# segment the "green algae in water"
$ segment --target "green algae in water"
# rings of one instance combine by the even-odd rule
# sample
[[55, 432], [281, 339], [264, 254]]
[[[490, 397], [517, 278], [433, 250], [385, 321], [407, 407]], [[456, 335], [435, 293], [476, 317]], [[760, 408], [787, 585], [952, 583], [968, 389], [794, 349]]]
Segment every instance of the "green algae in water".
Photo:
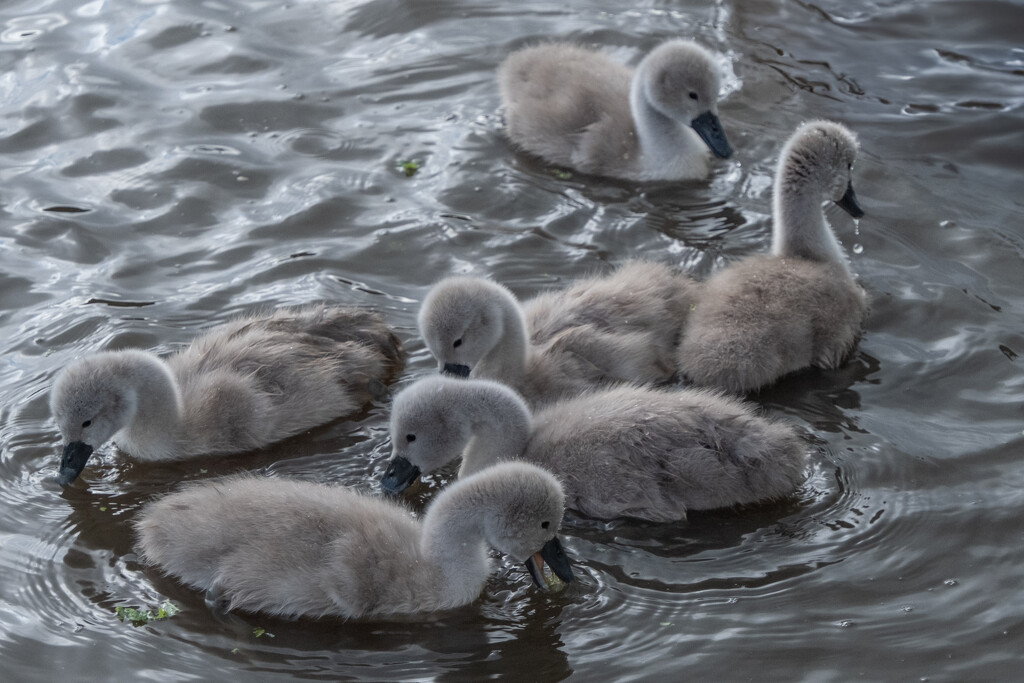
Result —
[[406, 177], [411, 177], [417, 173], [421, 165], [419, 161], [415, 160], [398, 161], [398, 168], [403, 172]]
[[155, 612], [148, 609], [144, 611], [136, 608], [119, 606], [115, 608], [115, 612], [118, 619], [123, 622], [127, 621], [135, 626], [144, 625], [150, 621], [166, 619], [171, 617], [179, 613], [181, 609], [169, 601], [164, 601]]

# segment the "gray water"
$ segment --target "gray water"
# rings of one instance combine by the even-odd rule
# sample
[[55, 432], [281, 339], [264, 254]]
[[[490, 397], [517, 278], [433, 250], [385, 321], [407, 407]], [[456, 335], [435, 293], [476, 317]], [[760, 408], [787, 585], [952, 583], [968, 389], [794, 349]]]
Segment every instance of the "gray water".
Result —
[[[472, 680], [500, 676], [513, 680], [804, 680], [1007, 680], [1024, 675], [1024, 469], [1019, 462], [1024, 444], [1024, 211], [1024, 5], [1010, 1], [854, 0], [499, 2], [492, 0], [387, 0], [283, 3], [234, 0], [6, 0], [0, 7], [0, 382], [0, 668], [6, 681], [93, 680]], [[323, 299], [375, 307], [394, 323], [411, 356], [398, 386], [435, 369], [414, 328], [418, 303], [431, 283], [452, 272], [489, 275], [526, 297], [636, 256], [677, 264], [699, 275], [768, 245], [772, 170], [781, 144], [798, 123], [814, 116], [844, 121], [863, 141], [854, 181], [867, 215], [858, 226], [834, 207], [828, 213], [873, 304], [865, 335], [854, 359], [837, 371], [800, 373], [753, 397], [768, 413], [798, 424], [815, 448], [806, 482], [792, 498], [769, 506], [693, 516], [687, 525], [598, 524], [570, 517], [563, 534], [579, 580], [559, 595], [537, 593], [523, 572], [506, 563], [471, 606], [434, 615], [364, 622], [272, 620], [258, 615], [217, 616], [195, 592], [138, 564], [128, 529], [141, 504], [182, 482], [248, 469], [374, 489], [388, 455], [387, 402], [259, 453], [143, 468], [106, 450], [78, 484], [63, 491], [54, 481], [60, 443], [46, 407], [51, 378], [70, 359], [97, 348], [135, 346], [170, 351], [243, 310]], [[727, 76], [720, 114], [736, 152], [706, 183], [639, 185], [585, 177], [558, 178], [545, 164], [513, 151], [503, 136], [493, 71], [509, 50], [551, 36], [582, 41], [631, 62], [666, 37], [691, 36], [720, 53]], [[117, 620], [116, 607], [154, 608], [169, 599], [182, 613], [138, 627]], [[410, 178], [399, 167], [408, 159], [420, 164]], [[418, 493], [422, 505], [446, 477]]]

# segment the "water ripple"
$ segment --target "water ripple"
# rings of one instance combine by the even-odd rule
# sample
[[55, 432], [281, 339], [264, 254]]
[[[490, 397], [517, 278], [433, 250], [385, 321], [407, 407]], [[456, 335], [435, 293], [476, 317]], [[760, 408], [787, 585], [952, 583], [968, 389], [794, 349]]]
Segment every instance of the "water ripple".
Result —
[[[680, 676], [804, 680], [1013, 678], [1019, 668], [1018, 614], [1023, 376], [1020, 112], [1024, 98], [1020, 3], [945, 1], [643, 3], [629, 8], [604, 0], [577, 7], [535, 2], [377, 0], [323, 3], [116, 3], [18, 0], [0, 7], [1, 96], [0, 322], [5, 340], [0, 368], [6, 399], [0, 407], [0, 645], [7, 679], [32, 681], [60, 669], [91, 678], [216, 679], [243, 674], [259, 679], [472, 680], [513, 676], [541, 680], [674, 680]], [[105, 448], [79, 484], [63, 490], [54, 483], [60, 445], [46, 401], [58, 369], [82, 353], [116, 345], [170, 351], [239, 312], [318, 299], [373, 306], [392, 320], [411, 356], [399, 385], [437, 370], [416, 330], [416, 310], [431, 283], [450, 273], [488, 274], [525, 297], [638, 256], [678, 265], [700, 276], [768, 245], [774, 163], [789, 130], [814, 116], [843, 120], [858, 132], [863, 149], [853, 175], [868, 216], [857, 226], [833, 208], [828, 214], [873, 305], [859, 349], [841, 369], [798, 373], [747, 398], [804, 431], [813, 454], [807, 480], [791, 498], [761, 507], [693, 514], [688, 522], [662, 526], [568, 518], [561, 532], [579, 579], [560, 594], [538, 593], [520, 568], [503, 561], [477, 602], [451, 613], [360, 622], [281, 620], [211, 613], [200, 594], [137, 564], [129, 524], [144, 502], [184, 482], [246, 471], [335, 482], [373, 492], [388, 455], [386, 399], [351, 420], [334, 422], [256, 454], [144, 466]], [[505, 137], [493, 71], [510, 50], [551, 37], [577, 40], [632, 64], [656, 42], [689, 35], [720, 53], [725, 79], [720, 111], [737, 154], [716, 164], [709, 182], [637, 185], [567, 173], [514, 150]], [[184, 610], [172, 619], [134, 627], [116, 620], [116, 606], [155, 607], [168, 598]], [[449, 470], [426, 478], [408, 501], [419, 512], [454, 475]]]

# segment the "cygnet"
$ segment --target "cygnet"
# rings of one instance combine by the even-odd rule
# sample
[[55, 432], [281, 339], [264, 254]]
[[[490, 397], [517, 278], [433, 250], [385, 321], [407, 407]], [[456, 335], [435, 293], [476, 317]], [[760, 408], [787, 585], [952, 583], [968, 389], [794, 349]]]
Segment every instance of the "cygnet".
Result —
[[708, 149], [720, 158], [728, 158], [732, 152], [716, 112], [721, 78], [713, 55], [693, 41], [678, 39], [660, 44], [641, 61], [635, 71], [612, 60], [600, 52], [569, 44], [542, 44], [512, 53], [497, 70], [509, 137], [515, 145], [550, 162], [589, 174], [639, 181], [701, 179], [709, 174]]
[[437, 496], [419, 522], [403, 506], [341, 487], [301, 481], [240, 476], [191, 486], [147, 505], [135, 523], [141, 559], [189, 585], [209, 592], [207, 596], [231, 609], [290, 617], [340, 616], [348, 618], [439, 610], [468, 604], [479, 596], [494, 565], [488, 554], [488, 545], [525, 564], [537, 585], [544, 589], [543, 562], [564, 582], [572, 581], [571, 566], [556, 535], [563, 516], [564, 495], [558, 481], [547, 471], [526, 463], [509, 463], [462, 480]]
[[377, 314], [356, 308], [316, 305], [282, 309], [267, 315], [243, 317], [208, 331], [185, 349], [163, 360], [151, 352], [131, 349], [100, 352], [75, 360], [57, 376], [50, 398], [51, 411], [65, 443], [58, 475], [61, 485], [76, 480], [94, 450], [113, 438], [120, 450], [141, 461], [175, 460], [199, 455], [243, 452], [256, 449], [358, 410], [402, 364], [402, 346]]
[[566, 289], [544, 293], [522, 305], [507, 288], [484, 278], [460, 276], [445, 279], [436, 284], [423, 300], [418, 319], [420, 331], [442, 372], [457, 376], [494, 379], [510, 385], [534, 405], [577, 394], [596, 385], [622, 381], [653, 383], [669, 380], [676, 372], [675, 355], [680, 332], [699, 294], [699, 285], [686, 275], [663, 264], [633, 260], [607, 276], [584, 279]]
[[856, 219], [864, 215], [855, 197], [851, 177], [858, 146], [855, 136], [841, 124], [825, 121], [811, 121], [800, 126], [783, 148], [774, 184], [772, 253], [748, 257], [717, 272], [704, 283], [701, 298], [690, 317], [678, 350], [680, 371], [698, 385], [717, 387], [732, 392], [746, 392], [765, 386], [791, 372], [811, 366], [828, 369], [840, 366], [855, 348], [868, 308], [865, 293], [854, 279], [842, 249], [824, 215], [822, 202], [831, 199]]
[[499, 462], [522, 459], [548, 468], [561, 479], [569, 507], [596, 519], [628, 517], [660, 522], [684, 520], [689, 510], [706, 510], [767, 501], [792, 494], [803, 479], [808, 448], [792, 427], [760, 417], [748, 404], [707, 389], [667, 390], [628, 386], [595, 391], [541, 408], [532, 417], [524, 401], [508, 387], [488, 380], [463, 380], [434, 376], [420, 380], [398, 394], [393, 402], [390, 429], [394, 456], [381, 480], [383, 489], [393, 492], [404, 490], [422, 472], [430, 472], [461, 456], [460, 478], [485, 470]]

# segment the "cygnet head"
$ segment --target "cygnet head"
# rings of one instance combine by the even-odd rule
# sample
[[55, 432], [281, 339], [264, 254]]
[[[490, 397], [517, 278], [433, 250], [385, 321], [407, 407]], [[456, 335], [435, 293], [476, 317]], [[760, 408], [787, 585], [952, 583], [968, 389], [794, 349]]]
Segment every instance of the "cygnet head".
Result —
[[65, 443], [60, 466], [59, 481], [63, 486], [72, 482], [81, 472], [94, 449], [99, 447], [132, 421], [137, 409], [138, 398], [134, 390], [121, 381], [119, 376], [110, 371], [117, 358], [134, 352], [99, 353], [77, 360], [63, 370], [56, 379], [50, 397], [51, 412]]
[[461, 408], [453, 403], [453, 397], [458, 396], [460, 387], [464, 380], [435, 376], [422, 379], [398, 393], [393, 401], [390, 422], [390, 433], [392, 444], [392, 459], [380, 482], [385, 491], [397, 493], [411, 485], [423, 471], [430, 472], [443, 466], [452, 458], [452, 453], [458, 454], [470, 437], [471, 427], [463, 417]]
[[859, 147], [856, 136], [843, 125], [831, 121], [817, 120], [804, 123], [791, 136], [780, 157], [776, 188], [776, 202], [780, 201], [782, 196], [806, 191], [820, 193], [822, 200], [828, 199], [835, 202], [855, 219], [865, 215], [857, 201], [852, 184], [852, 171]]
[[515, 312], [517, 305], [514, 296], [503, 286], [482, 278], [459, 276], [445, 279], [436, 284], [425, 297], [418, 316], [418, 324], [427, 346], [438, 362], [440, 372], [466, 378], [475, 366], [499, 344], [506, 333], [505, 318], [510, 308]]
[[526, 403], [515, 391], [500, 383], [487, 380], [469, 380], [440, 376], [424, 377], [400, 392], [393, 401], [390, 422], [392, 458], [381, 480], [382, 489], [390, 493], [399, 493], [415, 482], [422, 472], [431, 472], [458, 458], [473, 436], [479, 420], [493, 418], [505, 425], [517, 427], [513, 432], [528, 435], [530, 426], [530, 412]]
[[485, 539], [495, 548], [519, 562], [525, 563], [535, 583], [542, 588], [547, 587], [542, 575], [542, 566], [545, 562], [561, 580], [568, 582], [572, 580], [571, 567], [557, 536], [564, 512], [565, 496], [560, 483], [550, 472], [533, 464], [522, 462], [507, 462], [495, 465], [463, 479], [449, 487], [437, 497], [432, 507], [444, 507], [445, 501], [468, 496], [479, 501], [471, 509], [488, 510], [482, 517]]
[[662, 115], [683, 124], [691, 126], [715, 155], [726, 159], [733, 154], [718, 117], [717, 103], [720, 86], [719, 69], [711, 53], [692, 41], [679, 39], [663, 43], [644, 58], [637, 68], [636, 79], [645, 100]]

